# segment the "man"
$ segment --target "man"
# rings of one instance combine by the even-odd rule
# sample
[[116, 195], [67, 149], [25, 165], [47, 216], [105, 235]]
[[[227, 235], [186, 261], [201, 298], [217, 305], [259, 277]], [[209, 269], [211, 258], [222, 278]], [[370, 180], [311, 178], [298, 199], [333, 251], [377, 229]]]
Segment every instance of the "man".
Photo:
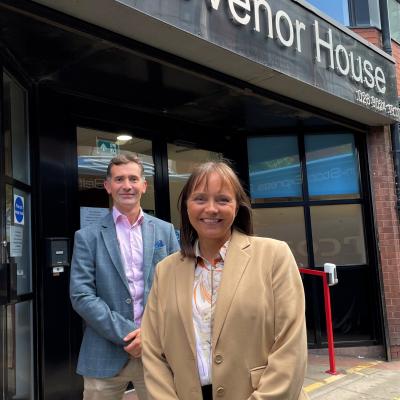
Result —
[[113, 210], [98, 223], [86, 227], [76, 232], [71, 272], [70, 291], [72, 306], [85, 322], [86, 327], [80, 351], [77, 372], [84, 376], [84, 400], [120, 400], [129, 382], [133, 382], [137, 394], [140, 400], [146, 400], [147, 396], [144, 384], [141, 354], [140, 324], [147, 297], [151, 287], [155, 265], [165, 257], [180, 248], [172, 225], [144, 213], [140, 206], [141, 197], [146, 191], [147, 185], [140, 160], [134, 155], [119, 155], [110, 161], [104, 186], [107, 192], [113, 198]]

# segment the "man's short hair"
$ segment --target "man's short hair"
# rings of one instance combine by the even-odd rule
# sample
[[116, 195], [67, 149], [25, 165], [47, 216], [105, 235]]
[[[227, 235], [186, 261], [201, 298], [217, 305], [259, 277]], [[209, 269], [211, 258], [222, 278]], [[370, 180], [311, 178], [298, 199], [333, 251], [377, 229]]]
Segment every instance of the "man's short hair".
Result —
[[106, 179], [111, 178], [111, 170], [112, 166], [117, 165], [124, 165], [132, 162], [137, 164], [140, 168], [140, 174], [143, 179], [144, 177], [144, 168], [142, 163], [137, 154], [133, 153], [126, 153], [124, 154], [120, 154], [110, 160], [110, 161], [107, 168]]

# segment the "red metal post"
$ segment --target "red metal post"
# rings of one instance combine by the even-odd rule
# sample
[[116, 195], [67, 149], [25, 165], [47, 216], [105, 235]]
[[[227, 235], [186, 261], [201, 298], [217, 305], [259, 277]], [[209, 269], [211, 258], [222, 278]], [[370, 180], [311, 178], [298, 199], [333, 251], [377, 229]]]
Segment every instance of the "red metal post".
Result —
[[334, 342], [333, 333], [332, 318], [330, 298], [330, 293], [326, 273], [322, 271], [312, 270], [304, 268], [299, 268], [300, 272], [305, 274], [317, 276], [321, 277], [323, 282], [324, 298], [325, 311], [326, 319], [326, 324], [328, 345], [328, 349], [330, 369], [325, 372], [335, 375], [337, 374], [335, 363]]

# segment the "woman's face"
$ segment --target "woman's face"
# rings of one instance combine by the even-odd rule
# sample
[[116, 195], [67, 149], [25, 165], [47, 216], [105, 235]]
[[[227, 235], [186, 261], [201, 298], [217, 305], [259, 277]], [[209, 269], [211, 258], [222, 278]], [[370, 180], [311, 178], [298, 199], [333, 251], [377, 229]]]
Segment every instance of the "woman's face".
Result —
[[200, 241], [208, 240], [212, 239], [218, 241], [221, 246], [229, 239], [231, 232], [231, 227], [235, 218], [237, 210], [237, 203], [235, 194], [232, 187], [221, 179], [220, 175], [214, 172], [209, 175], [207, 185], [205, 179], [198, 184], [190, 195], [187, 201], [187, 210], [190, 223], [197, 233]]

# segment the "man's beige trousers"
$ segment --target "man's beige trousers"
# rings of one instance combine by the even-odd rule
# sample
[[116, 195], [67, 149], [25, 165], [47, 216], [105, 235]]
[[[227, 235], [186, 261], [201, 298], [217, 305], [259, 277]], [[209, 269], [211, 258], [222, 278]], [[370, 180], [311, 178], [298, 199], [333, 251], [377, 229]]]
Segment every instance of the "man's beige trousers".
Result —
[[139, 400], [147, 400], [147, 395], [144, 380], [142, 363], [141, 358], [132, 358], [121, 371], [117, 376], [110, 378], [102, 378], [100, 379], [96, 378], [84, 377], [84, 387], [83, 400], [121, 400], [129, 382], [132, 382]]

